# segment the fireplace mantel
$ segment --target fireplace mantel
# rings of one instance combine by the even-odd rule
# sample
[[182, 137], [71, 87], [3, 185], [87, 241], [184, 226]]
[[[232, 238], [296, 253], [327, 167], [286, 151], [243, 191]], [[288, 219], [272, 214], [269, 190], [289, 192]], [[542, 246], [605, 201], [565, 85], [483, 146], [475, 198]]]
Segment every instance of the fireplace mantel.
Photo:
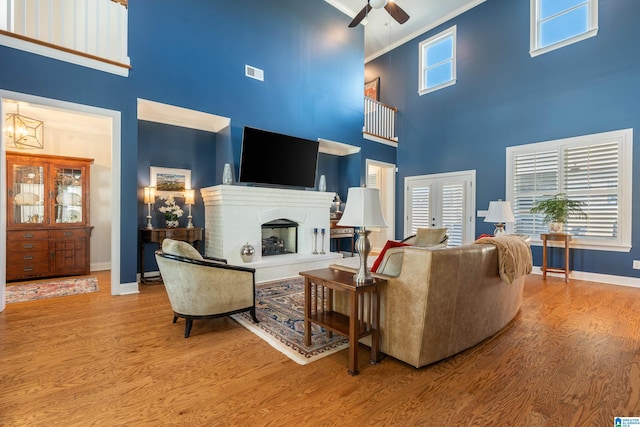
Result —
[[[224, 258], [230, 263], [256, 268], [256, 281], [273, 280], [297, 275], [299, 271], [325, 267], [342, 256], [331, 252], [329, 244], [330, 210], [335, 193], [232, 185], [219, 185], [201, 189], [205, 207], [205, 255]], [[277, 219], [287, 219], [298, 223], [298, 253], [263, 257], [261, 252], [262, 238], [261, 225]], [[240, 255], [241, 249], [247, 242], [256, 249], [252, 262], [244, 263]], [[326, 254], [314, 254], [314, 229], [318, 230], [316, 250], [321, 251], [323, 238], [321, 232], [324, 228], [324, 247]]]

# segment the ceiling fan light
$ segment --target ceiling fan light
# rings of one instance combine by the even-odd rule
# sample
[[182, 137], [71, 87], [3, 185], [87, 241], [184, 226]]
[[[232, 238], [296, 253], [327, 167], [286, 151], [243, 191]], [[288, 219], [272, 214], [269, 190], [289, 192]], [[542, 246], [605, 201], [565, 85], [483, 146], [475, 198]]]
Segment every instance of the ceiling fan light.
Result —
[[370, 0], [369, 3], [369, 4], [372, 8], [377, 9], [383, 8], [387, 4], [388, 0]]

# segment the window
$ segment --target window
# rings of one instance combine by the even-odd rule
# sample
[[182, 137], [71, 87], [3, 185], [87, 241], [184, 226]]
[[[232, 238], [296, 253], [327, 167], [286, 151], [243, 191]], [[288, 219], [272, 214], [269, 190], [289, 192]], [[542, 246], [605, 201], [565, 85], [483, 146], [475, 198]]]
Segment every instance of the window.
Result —
[[598, 30], [598, 0], [531, 0], [531, 30], [530, 53], [532, 57], [563, 47], [596, 35]]
[[633, 133], [632, 129], [623, 130], [507, 148], [507, 198], [513, 202], [515, 221], [513, 233], [531, 235], [533, 241], [539, 241], [539, 234], [547, 231], [547, 224], [543, 222], [543, 214], [530, 214], [530, 209], [535, 201], [547, 198], [558, 193], [565, 193], [567, 197], [586, 203], [583, 207], [586, 217], [570, 217], [565, 230], [574, 235], [573, 242], [578, 247], [603, 250], [628, 251], [631, 246], [631, 193], [632, 147]]
[[419, 93], [421, 95], [455, 84], [456, 80], [456, 28], [455, 26], [428, 39], [419, 44], [420, 70]]

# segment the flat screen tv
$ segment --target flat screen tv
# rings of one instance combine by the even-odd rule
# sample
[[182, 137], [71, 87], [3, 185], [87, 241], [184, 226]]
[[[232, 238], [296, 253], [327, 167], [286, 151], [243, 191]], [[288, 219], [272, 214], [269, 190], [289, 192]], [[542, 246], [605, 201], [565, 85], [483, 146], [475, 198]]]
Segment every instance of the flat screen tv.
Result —
[[319, 142], [244, 126], [239, 178], [240, 182], [276, 186], [300, 187], [314, 188], [318, 156]]

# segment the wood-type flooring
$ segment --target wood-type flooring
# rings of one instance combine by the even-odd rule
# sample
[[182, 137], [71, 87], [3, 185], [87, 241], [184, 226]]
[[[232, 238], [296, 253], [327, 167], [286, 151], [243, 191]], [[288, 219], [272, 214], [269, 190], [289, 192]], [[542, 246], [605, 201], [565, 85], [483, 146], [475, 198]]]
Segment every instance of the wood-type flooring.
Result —
[[612, 426], [615, 416], [640, 416], [640, 289], [574, 280], [567, 284], [555, 276], [543, 282], [538, 274], [527, 277], [523, 306], [517, 316], [501, 333], [464, 352], [439, 363], [418, 370], [388, 356], [378, 365], [369, 365], [366, 346], [360, 346], [360, 376], [347, 375], [347, 349], [305, 366], [297, 365], [230, 318], [195, 321], [191, 337], [184, 340], [184, 320], [172, 325], [172, 314], [163, 285], [141, 285], [139, 295], [110, 296], [108, 272], [98, 274], [101, 292], [8, 305], [0, 315], [0, 426], [10, 426], [408, 426]]

